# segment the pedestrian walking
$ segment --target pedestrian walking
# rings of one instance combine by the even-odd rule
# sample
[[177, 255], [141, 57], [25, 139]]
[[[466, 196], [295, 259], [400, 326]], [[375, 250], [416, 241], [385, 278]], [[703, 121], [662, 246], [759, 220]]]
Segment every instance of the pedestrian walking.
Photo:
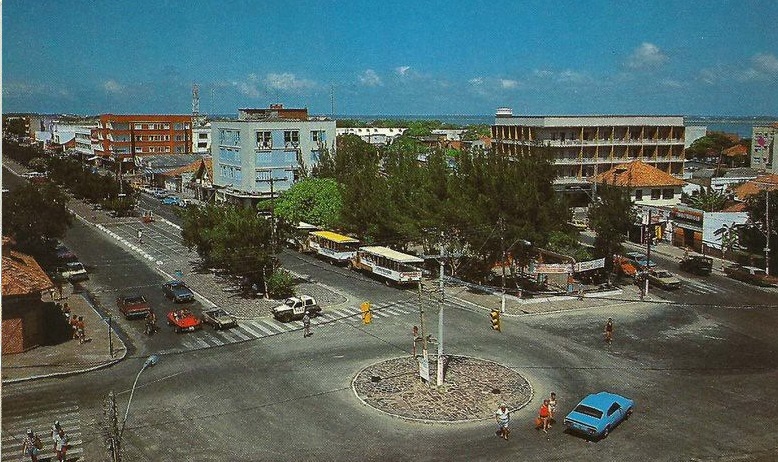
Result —
[[612, 318], [608, 318], [604, 328], [604, 334], [605, 342], [609, 344], [610, 345], [612, 341], [613, 337], [613, 333], [614, 327]]
[[312, 335], [310, 331], [310, 317], [308, 312], [307, 309], [304, 313], [303, 320], [302, 318], [304, 329], [304, 338], [306, 338]]
[[73, 314], [70, 319], [70, 324], [72, 331], [72, 339], [74, 339], [78, 338], [78, 319], [77, 315]]
[[549, 419], [549, 428], [551, 428], [552, 424], [556, 422], [555, 417], [555, 413], [557, 405], [557, 400], [555, 392], [551, 392], [548, 405], [550, 414]]
[[62, 430], [61, 426], [58, 420], [57, 419], [52, 426], [51, 434], [53, 443], [56, 451], [56, 447], [59, 431]]
[[22, 453], [23, 456], [29, 456], [32, 462], [38, 462], [38, 456], [43, 445], [39, 437], [30, 429], [28, 429], [25, 437], [23, 442]]
[[509, 428], [508, 428], [510, 420], [510, 413], [505, 403], [501, 403], [499, 407], [495, 412], [495, 416], [497, 424], [497, 429], [496, 434], [503, 439], [508, 440], [508, 436], [510, 432]]
[[66, 459], [66, 454], [68, 447], [69, 439], [66, 435], [63, 429], [60, 428], [57, 435], [55, 443], [55, 449], [58, 462], [64, 462]]
[[546, 433], [549, 427], [550, 412], [549, 405], [549, 400], [545, 399], [540, 407], [538, 416], [541, 421], [542, 430]]
[[86, 341], [85, 334], [85, 324], [83, 320], [83, 316], [79, 316], [78, 319], [76, 326], [77, 332], [77, 336], [79, 340], [79, 343], [82, 344]]
[[141, 244], [143, 243], [142, 239], [143, 231], [140, 229], [138, 229], [137, 234], [138, 243]]

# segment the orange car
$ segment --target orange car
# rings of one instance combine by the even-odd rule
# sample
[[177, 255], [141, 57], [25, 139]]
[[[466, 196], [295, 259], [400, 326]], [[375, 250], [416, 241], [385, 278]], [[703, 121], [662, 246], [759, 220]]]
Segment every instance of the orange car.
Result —
[[167, 316], [168, 325], [173, 326], [174, 331], [178, 333], [197, 330], [202, 328], [201, 319], [193, 314], [189, 309], [180, 309], [169, 312]]

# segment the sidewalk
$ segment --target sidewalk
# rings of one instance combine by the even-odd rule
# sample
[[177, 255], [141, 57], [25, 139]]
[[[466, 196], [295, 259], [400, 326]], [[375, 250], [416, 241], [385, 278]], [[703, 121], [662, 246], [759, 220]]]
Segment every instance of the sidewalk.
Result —
[[[82, 344], [76, 339], [67, 340], [57, 345], [39, 346], [23, 353], [2, 355], [2, 383], [7, 384], [48, 377], [71, 375], [90, 371], [109, 366], [123, 359], [127, 352], [125, 344], [112, 332], [109, 340], [108, 326], [101, 316], [80, 293], [73, 293], [73, 287], [68, 285], [63, 289], [63, 298], [58, 300], [56, 293], [52, 299], [48, 294], [42, 298], [46, 302], [50, 301], [68, 303], [72, 315], [83, 316], [85, 327], [85, 334], [88, 341]], [[109, 352], [112, 346], [113, 355]]]

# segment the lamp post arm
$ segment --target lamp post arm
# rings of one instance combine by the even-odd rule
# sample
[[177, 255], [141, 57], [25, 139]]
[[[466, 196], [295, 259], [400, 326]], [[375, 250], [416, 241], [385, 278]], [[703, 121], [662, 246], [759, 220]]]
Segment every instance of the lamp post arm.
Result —
[[137, 383], [141, 374], [146, 368], [148, 366], [144, 365], [140, 370], [136, 376], [135, 380], [132, 387], [126, 410], [125, 415], [122, 422], [122, 426], [119, 434], [120, 440], [123, 433], [126, 422], [127, 421], [131, 403]]

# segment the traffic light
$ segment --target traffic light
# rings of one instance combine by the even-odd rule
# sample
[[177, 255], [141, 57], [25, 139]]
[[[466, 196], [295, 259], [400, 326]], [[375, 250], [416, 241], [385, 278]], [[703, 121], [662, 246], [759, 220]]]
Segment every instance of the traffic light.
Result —
[[499, 332], [501, 332], [501, 330], [500, 311], [496, 309], [492, 309], [490, 313], [491, 326], [493, 330], [495, 330]]
[[362, 312], [362, 318], [363, 324], [370, 324], [372, 321], [372, 317], [371, 306], [369, 302], [363, 302], [360, 307], [360, 308]]

